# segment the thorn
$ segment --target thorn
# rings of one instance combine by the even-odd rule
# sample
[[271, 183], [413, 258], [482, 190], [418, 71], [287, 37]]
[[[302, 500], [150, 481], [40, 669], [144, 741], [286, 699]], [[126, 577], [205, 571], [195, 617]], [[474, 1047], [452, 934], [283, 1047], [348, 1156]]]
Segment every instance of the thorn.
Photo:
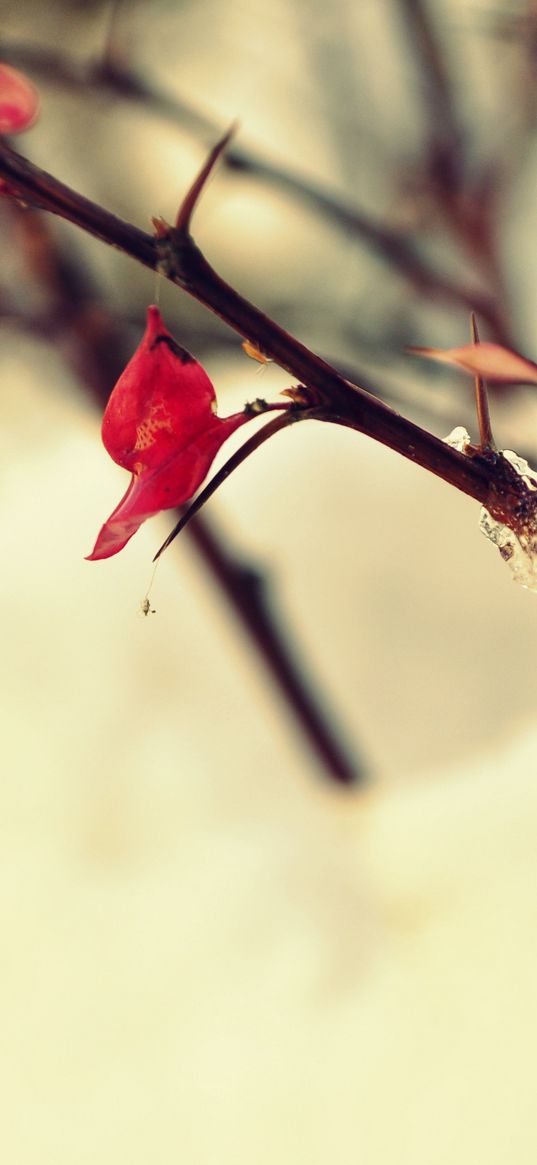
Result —
[[251, 438], [244, 443], [228, 460], [183, 513], [176, 525], [154, 556], [153, 561], [155, 563], [183, 529], [233, 471], [245, 460], [272, 436], [286, 427], [307, 416], [287, 409], [282, 412]]
[[[477, 374], [474, 380], [476, 409], [479, 432], [479, 451], [483, 453], [495, 451], [496, 447], [492, 433], [487, 386], [485, 381]], [[472, 310], [470, 317], [470, 327], [472, 343], [478, 344], [480, 340], [476, 316]]]
[[178, 211], [175, 226], [176, 230], [185, 235], [189, 234], [191, 218], [208, 179], [212, 171], [234, 135], [238, 127], [238, 122], [234, 122], [226, 133], [216, 144], [210, 152], [206, 160], [183, 200]]

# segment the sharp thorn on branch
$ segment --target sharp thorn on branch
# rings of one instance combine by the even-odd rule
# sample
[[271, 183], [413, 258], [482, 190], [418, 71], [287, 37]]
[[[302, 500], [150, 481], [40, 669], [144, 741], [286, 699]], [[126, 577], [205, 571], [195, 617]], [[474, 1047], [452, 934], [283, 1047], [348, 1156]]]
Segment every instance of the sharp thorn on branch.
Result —
[[[474, 381], [476, 410], [479, 432], [479, 449], [481, 453], [493, 452], [496, 448], [492, 432], [487, 385], [485, 380], [477, 374]], [[480, 343], [480, 337], [475, 312], [472, 310], [470, 318], [471, 339], [474, 344]]]
[[291, 424], [315, 415], [313, 410], [302, 410], [289, 406], [287, 410], [276, 417], [242, 445], [226, 462], [185, 511], [153, 558], [155, 563], [163, 553], [229, 476], [236, 469], [254, 452], [271, 437]]
[[213, 170], [238, 128], [238, 122], [234, 122], [222, 138], [215, 144], [183, 200], [177, 214], [175, 226], [176, 231], [183, 234], [188, 234], [193, 213], [205, 186]]

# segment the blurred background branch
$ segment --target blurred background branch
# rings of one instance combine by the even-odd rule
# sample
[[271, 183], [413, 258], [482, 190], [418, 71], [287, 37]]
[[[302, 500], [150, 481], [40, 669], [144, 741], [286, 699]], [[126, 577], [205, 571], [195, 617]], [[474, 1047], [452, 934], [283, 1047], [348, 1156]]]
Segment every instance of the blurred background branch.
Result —
[[[354, 235], [369, 247], [390, 267], [402, 275], [419, 295], [432, 295], [445, 303], [477, 311], [487, 324], [491, 335], [500, 342], [509, 343], [507, 327], [499, 312], [496, 298], [477, 284], [466, 286], [453, 280], [448, 274], [428, 262], [405, 231], [396, 231], [387, 224], [383, 224], [326, 188], [266, 159], [253, 149], [231, 144], [223, 157], [223, 163], [231, 169], [261, 180], [292, 196], [300, 204], [310, 206], [327, 222], [331, 222], [346, 235]], [[141, 104], [159, 117], [169, 120], [209, 146], [221, 135], [223, 126], [184, 101], [162, 93], [109, 56], [96, 63], [80, 64], [59, 51], [0, 42], [0, 53], [6, 61], [46, 80], [85, 92], [92, 92]], [[438, 164], [441, 169], [448, 166], [448, 149], [456, 149], [455, 143], [442, 144], [442, 158], [431, 158], [432, 170]], [[438, 174], [438, 198], [447, 196], [446, 174]], [[342, 146], [342, 154], [351, 154], [352, 139]], [[457, 159], [451, 155], [451, 163], [454, 169]], [[433, 155], [437, 146], [432, 144]]]
[[[361, 761], [346, 748], [329, 714], [327, 696], [314, 694], [314, 684], [307, 679], [310, 668], [299, 662], [291, 631], [277, 614], [267, 581], [260, 569], [249, 561], [234, 556], [230, 543], [219, 534], [216, 525], [200, 515], [191, 521], [187, 535], [255, 648], [281, 694], [287, 715], [295, 719], [328, 778], [344, 783], [360, 780], [365, 775]], [[53, 335], [56, 343], [68, 357], [80, 381], [101, 409], [106, 405], [112, 387], [132, 354], [129, 347], [130, 329], [124, 326], [117, 314], [108, 310], [92, 279], [87, 265], [81, 265], [72, 250], [56, 236], [44, 217], [21, 209], [14, 202], [11, 206], [14, 230], [13, 237], [30, 278], [38, 282], [46, 297], [46, 313], [41, 319], [27, 320], [26, 324], [41, 334]]]

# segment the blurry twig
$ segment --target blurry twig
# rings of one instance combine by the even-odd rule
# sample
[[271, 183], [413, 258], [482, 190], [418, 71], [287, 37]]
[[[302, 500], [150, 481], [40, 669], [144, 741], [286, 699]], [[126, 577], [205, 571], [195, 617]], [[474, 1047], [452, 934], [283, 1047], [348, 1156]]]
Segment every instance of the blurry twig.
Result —
[[[497, 307], [494, 296], [479, 286], [469, 286], [453, 278], [427, 261], [407, 235], [380, 222], [328, 189], [264, 158], [253, 150], [232, 144], [223, 159], [228, 168], [259, 178], [309, 205], [322, 214], [325, 220], [360, 239], [387, 263], [409, 281], [418, 293], [457, 305], [466, 311], [476, 310], [498, 342], [509, 343], [505, 322]], [[11, 42], [1, 44], [2, 59], [53, 82], [80, 89], [107, 92], [119, 98], [138, 103], [207, 142], [221, 135], [221, 127], [215, 119], [194, 108], [191, 103], [168, 95], [108, 54], [100, 61], [79, 64], [60, 51]]]
[[464, 141], [454, 89], [441, 45], [426, 0], [398, 0], [415, 49], [415, 60], [419, 67], [426, 86], [426, 108], [429, 125], [429, 148], [432, 176], [452, 193], [457, 193], [462, 176], [464, 161]]
[[[326, 775], [337, 782], [348, 784], [364, 778], [364, 768], [356, 753], [347, 749], [335, 724], [328, 711], [326, 698], [315, 694], [308, 678], [311, 668], [298, 664], [298, 653], [290, 632], [276, 612], [265, 578], [256, 565], [234, 555], [208, 519], [200, 516], [190, 522], [189, 537], [219, 589], [224, 595], [282, 696], [291, 720], [295, 720]], [[49, 317], [43, 330], [54, 335], [99, 406], [104, 408], [111, 389], [132, 353], [130, 339], [120, 321], [104, 309], [87, 271], [53, 233], [43, 217], [21, 210], [14, 204], [18, 232], [25, 259], [40, 284], [45, 286], [49, 302]]]
[[497, 322], [506, 342], [507, 330], [504, 322], [507, 314], [503, 307], [506, 297], [497, 250], [498, 200], [505, 171], [504, 157], [482, 158], [479, 153], [471, 158], [467, 133], [463, 126], [458, 104], [456, 86], [452, 78], [444, 43], [436, 28], [430, 0], [398, 0], [409, 33], [413, 62], [423, 80], [426, 98], [423, 104], [427, 120], [426, 145], [422, 162], [422, 183], [420, 192], [434, 210], [439, 211], [466, 253], [473, 261], [477, 260], [482, 277], [496, 306]]

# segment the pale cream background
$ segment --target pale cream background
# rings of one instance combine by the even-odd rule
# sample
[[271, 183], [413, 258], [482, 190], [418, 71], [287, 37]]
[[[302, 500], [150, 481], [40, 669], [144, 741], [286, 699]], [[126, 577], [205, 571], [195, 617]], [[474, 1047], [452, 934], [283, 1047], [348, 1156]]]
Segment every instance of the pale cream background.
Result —
[[[0, 490], [2, 647], [0, 825], [0, 1156], [11, 1165], [136, 1165], [149, 1162], [375, 1165], [503, 1165], [535, 1162], [537, 736], [535, 732], [537, 599], [512, 585], [507, 570], [477, 530], [478, 509], [471, 501], [362, 437], [312, 425], [285, 433], [234, 475], [212, 507], [236, 547], [267, 566], [284, 613], [349, 733], [377, 771], [367, 790], [345, 793], [327, 787], [185, 540], [163, 560], [151, 594], [157, 614], [144, 619], [139, 608], [167, 519], [152, 522], [118, 558], [96, 565], [84, 561], [99, 526], [124, 489], [124, 475], [104, 456], [94, 416], [56, 350], [4, 325], [0, 333], [2, 414]], [[133, 10], [132, 38], [145, 65], [153, 60], [169, 84], [175, 55], [182, 55], [181, 92], [200, 91], [224, 120], [245, 108], [249, 135], [325, 174], [311, 111], [289, 118], [289, 86], [296, 83], [304, 101], [325, 99], [305, 65], [291, 7], [271, 8], [272, 47], [263, 6], [175, 6], [183, 37], [162, 36], [162, 12], [148, 25], [143, 4]], [[344, 243], [300, 213], [257, 189], [217, 177], [201, 215], [204, 246], [249, 293], [262, 291], [285, 312], [323, 263], [302, 333], [311, 343], [338, 353], [338, 312], [356, 280], [376, 279], [374, 260], [365, 272]], [[144, 224], [150, 212], [174, 213], [170, 194], [155, 206], [156, 186], [181, 189], [202, 153], [149, 120], [139, 168], [140, 113], [127, 109], [109, 117], [73, 100], [68, 115], [93, 129], [94, 166], [84, 171], [87, 137], [60, 130], [66, 97], [51, 92], [42, 118], [45, 150], [35, 129], [27, 147], [70, 181], [94, 183], [93, 194]], [[229, 350], [209, 364], [225, 412], [261, 391], [274, 396], [288, 380], [273, 368], [257, 379], [254, 366]], [[133, 313], [138, 333], [153, 280], [90, 243], [87, 261], [99, 271], [111, 303]], [[502, 421], [509, 444], [528, 439], [535, 406], [525, 399]], [[162, 307], [194, 334], [204, 317], [165, 288]], [[390, 24], [388, 5], [341, 7], [348, 18]], [[75, 23], [91, 41], [91, 20], [73, 7], [64, 37], [73, 39]], [[457, 387], [443, 395], [447, 430], [459, 421]], [[114, 181], [106, 162], [108, 134], [116, 149]], [[23, 16], [7, 5], [13, 36]], [[199, 48], [196, 62], [187, 53], [188, 34]], [[34, 27], [34, 37], [47, 35], [43, 15]], [[30, 294], [19, 271], [18, 295]], [[401, 361], [398, 384], [411, 379]], [[429, 325], [443, 315], [430, 307]]]

